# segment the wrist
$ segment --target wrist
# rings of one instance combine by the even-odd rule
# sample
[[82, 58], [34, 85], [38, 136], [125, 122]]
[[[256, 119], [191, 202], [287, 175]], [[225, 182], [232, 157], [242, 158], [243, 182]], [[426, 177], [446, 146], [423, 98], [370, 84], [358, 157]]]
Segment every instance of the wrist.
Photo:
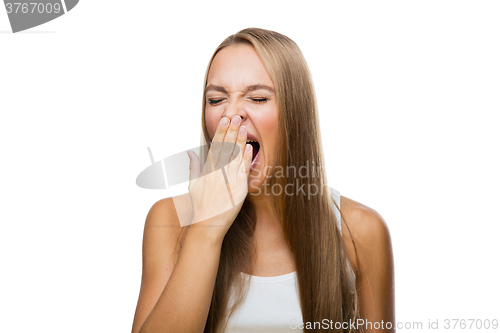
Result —
[[198, 243], [220, 248], [226, 233], [225, 227], [219, 223], [211, 223], [208, 221], [203, 221], [205, 222], [191, 224], [187, 232], [187, 237], [193, 238]]

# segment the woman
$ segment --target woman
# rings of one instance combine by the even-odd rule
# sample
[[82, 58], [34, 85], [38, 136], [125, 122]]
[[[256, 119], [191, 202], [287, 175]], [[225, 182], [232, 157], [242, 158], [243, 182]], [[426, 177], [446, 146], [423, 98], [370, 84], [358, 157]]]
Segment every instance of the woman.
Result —
[[[393, 266], [390, 236], [384, 220], [376, 211], [340, 195], [333, 189], [333, 198], [326, 182], [314, 90], [309, 70], [298, 46], [286, 36], [267, 30], [252, 28], [243, 30], [227, 38], [214, 52], [206, 73], [202, 118], [204, 136], [211, 149], [208, 155], [202, 154], [202, 161], [191, 151], [191, 178], [188, 196], [160, 200], [152, 207], [147, 217], [144, 231], [142, 283], [132, 332], [263, 332], [305, 331], [358, 332], [393, 331], [394, 315]], [[184, 216], [177, 213], [183, 200], [189, 201], [192, 213], [187, 224]], [[154, 228], [159, 225], [168, 225], [168, 228]]]

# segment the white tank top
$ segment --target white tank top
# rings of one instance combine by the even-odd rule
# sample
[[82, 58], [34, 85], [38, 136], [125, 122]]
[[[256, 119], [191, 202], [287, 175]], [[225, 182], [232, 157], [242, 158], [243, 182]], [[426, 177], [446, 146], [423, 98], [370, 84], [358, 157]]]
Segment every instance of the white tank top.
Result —
[[[298, 283], [295, 272], [283, 275], [270, 277], [253, 276], [241, 273], [242, 277], [250, 280], [248, 292], [246, 297], [241, 304], [230, 317], [227, 326], [226, 333], [263, 332], [261, 333], [300, 332], [304, 331], [298, 327], [302, 327], [302, 315], [300, 305], [298, 290]], [[331, 195], [340, 209], [340, 194], [337, 190], [330, 188]], [[342, 233], [340, 213], [334, 204], [334, 211], [339, 228]], [[351, 268], [351, 286], [353, 286], [355, 276]]]

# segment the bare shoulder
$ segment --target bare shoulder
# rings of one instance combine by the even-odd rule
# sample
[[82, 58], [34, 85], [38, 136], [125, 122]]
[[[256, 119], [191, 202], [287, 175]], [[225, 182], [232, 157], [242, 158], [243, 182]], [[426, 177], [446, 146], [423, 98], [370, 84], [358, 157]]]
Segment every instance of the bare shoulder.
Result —
[[151, 242], [158, 245], [152, 247], [155, 249], [161, 250], [158, 247], [166, 246], [173, 256], [180, 250], [182, 236], [185, 234], [186, 228], [181, 227], [178, 214], [174, 200], [177, 202], [184, 199], [187, 194], [181, 196], [162, 199], [156, 202], [151, 208], [147, 215], [145, 224], [143, 246], [144, 246]]
[[[394, 264], [390, 232], [385, 221], [379, 213], [373, 209], [346, 197], [341, 197], [341, 209], [345, 219], [345, 229], [343, 224], [343, 236], [350, 262], [355, 266], [357, 291], [359, 291], [359, 296], [361, 316], [370, 322], [391, 322], [394, 326], [395, 311]], [[395, 332], [394, 328], [383, 331]], [[380, 331], [370, 329], [366, 332]]]
[[[385, 220], [376, 210], [347, 197], [341, 196], [341, 209], [344, 219], [342, 222], [343, 238], [351, 261], [359, 270], [359, 265], [358, 260], [370, 261], [374, 260], [377, 262], [388, 260], [392, 262], [392, 249], [390, 232]], [[355, 251], [352, 245], [353, 241], [356, 247]], [[365, 268], [368, 262], [365, 262]]]

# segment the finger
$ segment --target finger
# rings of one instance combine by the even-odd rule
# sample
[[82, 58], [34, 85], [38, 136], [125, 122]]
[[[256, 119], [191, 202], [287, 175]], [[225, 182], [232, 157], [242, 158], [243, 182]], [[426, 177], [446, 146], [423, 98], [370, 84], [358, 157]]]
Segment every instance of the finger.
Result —
[[205, 165], [204, 166], [204, 173], [208, 173], [214, 171], [215, 166], [218, 161], [220, 152], [222, 148], [222, 143], [226, 134], [228, 128], [229, 122], [229, 118], [223, 117], [220, 121], [215, 134], [212, 140]]
[[236, 115], [232, 117], [231, 123], [223, 141], [221, 153], [220, 153], [216, 168], [224, 166], [228, 164], [231, 156], [235, 147], [240, 125], [241, 121], [241, 117]]
[[193, 180], [197, 179], [200, 175], [201, 173], [201, 169], [199, 157], [193, 152], [188, 150], [187, 153], [190, 160], [190, 182]]
[[246, 144], [243, 156], [243, 160], [240, 165], [239, 172], [241, 174], [245, 175], [246, 179], [248, 179], [250, 172], [250, 168], [251, 166], [253, 153], [252, 152], [253, 148], [251, 144]]
[[220, 121], [215, 134], [212, 140], [212, 142], [221, 142], [223, 141], [227, 131], [229, 123], [229, 118], [225, 117], [222, 117]]
[[230, 165], [235, 167], [231, 167], [231, 170], [238, 170], [239, 167], [243, 158], [243, 156], [245, 149], [247, 138], [247, 129], [245, 126], [241, 126], [239, 130], [237, 142], [237, 147], [235, 147], [230, 159]]

